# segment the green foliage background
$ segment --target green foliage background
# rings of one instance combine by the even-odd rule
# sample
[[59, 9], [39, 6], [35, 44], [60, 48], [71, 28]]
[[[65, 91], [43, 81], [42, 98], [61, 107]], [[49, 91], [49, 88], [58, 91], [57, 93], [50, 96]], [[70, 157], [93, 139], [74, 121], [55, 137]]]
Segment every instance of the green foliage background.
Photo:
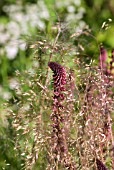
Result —
[[[96, 64], [98, 61], [99, 49], [99, 45], [102, 43], [108, 50], [109, 56], [111, 50], [114, 46], [114, 0], [60, 0], [56, 1], [52, 0], [5, 0], [0, 2], [0, 30], [2, 30], [0, 34], [0, 91], [0, 157], [0, 169], [11, 170], [16, 170], [21, 169], [21, 164], [25, 162], [19, 158], [19, 153], [14, 150], [15, 138], [15, 132], [12, 126], [11, 127], [12, 118], [8, 116], [9, 114], [7, 110], [5, 105], [7, 101], [12, 105], [13, 104], [15, 108], [15, 104], [13, 98], [20, 100], [19, 96], [15, 93], [14, 86], [18, 85], [19, 82], [26, 79], [27, 83], [30, 78], [33, 82], [32, 74], [35, 73], [40, 76], [39, 81], [45, 82], [45, 77], [47, 65], [49, 58], [50, 50], [47, 50], [46, 53], [39, 49], [37, 45], [37, 41], [46, 40], [47, 46], [54, 43], [57, 32], [57, 25], [60, 21], [63, 31], [60, 36], [58, 43], [60, 47], [64, 47], [65, 48], [54, 53], [54, 60], [62, 63], [64, 61], [67, 67], [74, 67], [72, 60], [74, 51], [68, 51], [68, 46], [73, 46], [76, 51], [80, 53], [80, 59], [87, 64], [94, 59]], [[10, 41], [13, 45], [13, 46], [17, 48], [17, 51], [13, 58], [8, 57], [8, 53], [6, 51], [6, 47]], [[23, 14], [23, 16], [28, 15], [28, 19], [26, 19], [26, 29], [25, 33], [22, 25], [25, 21], [23, 17], [20, 18], [21, 21], [16, 21], [16, 18], [14, 18], [18, 13]], [[9, 32], [11, 22], [18, 25], [20, 31], [16, 37], [15, 35], [18, 30], [14, 30], [15, 34]], [[26, 48], [20, 48], [19, 44], [21, 39], [22, 43], [26, 42]], [[69, 39], [69, 35], [75, 34], [73, 33], [79, 33], [79, 36]], [[28, 91], [30, 87], [23, 85], [22, 91]], [[17, 78], [15, 72], [18, 70], [22, 75]], [[30, 77], [25, 77], [29, 75], [27, 74], [26, 76], [25, 69], [30, 73]], [[13, 4], [14, 6], [13, 12], [9, 9]], [[34, 20], [35, 15], [38, 15], [39, 20]], [[40, 88], [36, 95], [39, 95], [40, 100]], [[45, 118], [45, 111], [43, 111], [44, 115], [44, 120], [47, 121], [47, 118]], [[30, 48], [30, 46], [36, 44], [35, 48]], [[30, 8], [33, 4], [37, 8]], [[66, 55], [65, 59], [59, 56], [63, 56]], [[40, 103], [38, 103], [37, 110], [39, 106], [40, 108]], [[8, 38], [4, 39], [7, 34]], [[33, 19], [34, 23], [30, 23]], [[45, 15], [46, 10], [48, 15]], [[78, 67], [75, 73], [77, 74]], [[81, 71], [83, 73], [83, 66]], [[43, 161], [41, 155], [41, 162]], [[12, 36], [15, 36], [13, 40]], [[51, 87], [49, 84], [49, 90]], [[50, 112], [49, 108], [47, 112]], [[32, 14], [34, 14], [32, 19]], [[37, 64], [37, 59], [39, 60]], [[37, 87], [35, 87], [37, 92]], [[39, 9], [42, 7], [42, 10]], [[21, 7], [21, 9], [17, 8]], [[39, 24], [37, 27], [37, 23]]]

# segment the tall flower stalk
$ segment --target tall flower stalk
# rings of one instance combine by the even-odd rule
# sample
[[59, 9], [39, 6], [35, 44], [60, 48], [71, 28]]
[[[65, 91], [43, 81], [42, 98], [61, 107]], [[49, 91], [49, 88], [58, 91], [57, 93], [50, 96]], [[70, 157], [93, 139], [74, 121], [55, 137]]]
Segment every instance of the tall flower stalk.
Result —
[[54, 74], [53, 75], [53, 85], [54, 91], [53, 102], [53, 106], [52, 111], [53, 111], [51, 115], [52, 127], [52, 135], [51, 139], [52, 143], [51, 142], [52, 148], [52, 152], [54, 160], [53, 158], [52, 160], [55, 165], [55, 166], [57, 170], [57, 165], [60, 166], [60, 165], [69, 169], [73, 169], [75, 170], [75, 165], [73, 164], [68, 152], [68, 149], [66, 135], [65, 126], [64, 128], [65, 123], [66, 119], [65, 121], [64, 107], [62, 103], [63, 100], [64, 102], [64, 96], [63, 91], [65, 91], [65, 87], [64, 86], [66, 83], [66, 73], [65, 68], [56, 62], [49, 62], [48, 65], [50, 67]]

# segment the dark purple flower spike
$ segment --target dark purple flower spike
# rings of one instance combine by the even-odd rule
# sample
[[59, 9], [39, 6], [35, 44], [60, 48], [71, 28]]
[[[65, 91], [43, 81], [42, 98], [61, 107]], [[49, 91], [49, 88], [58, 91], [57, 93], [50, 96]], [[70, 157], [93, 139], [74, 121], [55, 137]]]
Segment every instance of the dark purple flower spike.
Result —
[[109, 66], [106, 62], [107, 58], [108, 57], [107, 52], [103, 46], [100, 46], [100, 50], [99, 61], [99, 67], [103, 72], [106, 76], [114, 75], [114, 49], [112, 49], [112, 55], [110, 57], [110, 61]]
[[66, 83], [66, 73], [65, 68], [56, 62], [48, 62], [48, 66], [50, 67], [54, 74], [53, 75], [53, 79], [54, 93], [54, 98], [58, 98], [61, 97], [59, 98], [64, 99], [64, 95], [60, 93], [65, 90], [64, 86]]
[[100, 45], [100, 52], [99, 61], [100, 69], [101, 69], [105, 70], [106, 68], [106, 62], [107, 56], [107, 52], [102, 45], [101, 47]]
[[65, 68], [56, 62], [48, 62], [48, 65], [53, 72], [53, 85], [54, 89], [53, 104], [53, 111], [51, 115], [52, 125], [52, 137], [51, 139], [52, 151], [54, 154], [54, 159], [59, 161], [60, 164], [64, 164], [64, 168], [65, 167], [68, 169], [73, 169], [75, 170], [76, 168], [74, 163], [70, 157], [68, 153], [68, 149], [66, 135], [67, 137], [66, 132], [65, 125], [66, 117], [64, 113], [64, 108], [61, 102], [64, 100], [64, 94], [61, 92], [66, 90], [64, 86], [66, 83], [66, 73]]
[[96, 159], [96, 162], [98, 170], [108, 170], [102, 162], [98, 159]]
[[113, 74], [114, 74], [114, 49], [112, 49], [112, 52], [110, 64], [110, 73]]

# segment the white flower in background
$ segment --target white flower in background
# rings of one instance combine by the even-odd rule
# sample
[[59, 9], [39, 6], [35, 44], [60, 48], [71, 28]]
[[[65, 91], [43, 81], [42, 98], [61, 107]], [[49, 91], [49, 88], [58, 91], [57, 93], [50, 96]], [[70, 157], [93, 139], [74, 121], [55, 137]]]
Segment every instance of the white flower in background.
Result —
[[68, 12], [75, 12], [75, 7], [71, 5], [67, 7]]
[[40, 13], [40, 17], [44, 19], [45, 17], [45, 19], [49, 19], [49, 13], [45, 4], [44, 1], [41, 0], [37, 1], [38, 6], [37, 4], [39, 15]]
[[55, 2], [57, 7], [67, 7], [71, 5], [72, 4], [74, 4], [76, 6], [80, 6], [82, 0], [70, 0], [66, 1], [58, 0]]
[[19, 50], [20, 48], [23, 52], [26, 48], [26, 42], [22, 40], [19, 40], [18, 42]]
[[11, 93], [7, 91], [4, 91], [2, 95], [3, 99], [8, 100], [11, 98]]
[[88, 25], [83, 21], [80, 21], [78, 25], [75, 30], [77, 31], [75, 32], [79, 32], [81, 34], [82, 33], [84, 28], [87, 29], [89, 29]]
[[45, 29], [45, 25], [43, 21], [39, 21], [37, 24], [37, 27], [40, 29]]
[[0, 32], [4, 31], [5, 27], [6, 26], [2, 23], [0, 23]]
[[10, 38], [10, 36], [8, 32], [0, 32], [0, 44], [5, 44]]
[[10, 17], [14, 20], [18, 22], [16, 23], [21, 23], [24, 19], [25, 21], [25, 14], [20, 11], [18, 12], [17, 10], [16, 15], [12, 15], [12, 17]]
[[11, 21], [7, 24], [7, 28], [9, 35], [10, 33], [11, 39], [15, 38], [13, 39], [18, 39], [20, 36], [20, 28], [19, 24], [15, 23], [17, 22]]
[[[68, 6], [67, 9], [69, 13], [66, 17], [66, 21], [68, 22], [73, 21], [74, 23], [74, 20], [77, 24], [77, 26], [80, 20], [81, 22], [81, 18], [82, 19], [85, 12], [85, 11], [83, 7], [78, 7], [80, 8], [76, 9], [75, 6]], [[75, 17], [75, 21], [74, 19]], [[73, 8], [74, 8], [74, 9], [73, 10]], [[76, 12], [75, 13], [75, 11], [76, 11]]]
[[81, 0], [73, 0], [73, 2], [76, 6], [80, 6], [81, 2]]
[[30, 75], [34, 75], [35, 74], [35, 70], [31, 68], [29, 70], [28, 68], [28, 72]]
[[9, 39], [10, 41], [10, 36], [8, 32], [6, 30], [6, 26], [4, 24], [0, 23], [0, 44], [5, 44]]
[[18, 11], [21, 11], [23, 9], [21, 5], [12, 4], [12, 6], [11, 4], [9, 9], [9, 5], [7, 6], [6, 4], [3, 8], [3, 9], [7, 14], [8, 12], [10, 17], [10, 14], [14, 13]]
[[13, 89], [11, 90], [16, 89], [19, 87], [19, 84], [17, 80], [18, 79], [12, 78], [9, 80], [9, 85], [10, 89]]
[[37, 28], [45, 30], [45, 24], [43, 20], [44, 19], [48, 19], [49, 17], [48, 9], [47, 8], [44, 2], [45, 1], [40, 0], [36, 3], [38, 4], [28, 4], [24, 7], [24, 11], [23, 8], [23, 6], [19, 5], [20, 4], [16, 5], [4, 6], [3, 9], [9, 16], [10, 20], [7, 24], [4, 24], [0, 25], [0, 43], [5, 45], [4, 47], [7, 58], [12, 60], [13, 59], [15, 58], [17, 54], [19, 49], [24, 50], [25, 50], [26, 46], [26, 44], [24, 41], [20, 43], [20, 39], [21, 35], [30, 35], [30, 30]]
[[[50, 18], [49, 12], [44, 0], [38, 0], [37, 3], [38, 4], [26, 4], [24, 7], [20, 4], [15, 4], [7, 6], [4, 6], [3, 9], [7, 14], [9, 17], [9, 22], [6, 24], [4, 24], [0, 25], [0, 43], [3, 45], [5, 45], [5, 48], [4, 48], [8, 59], [14, 59], [16, 56], [18, 52], [18, 50], [25, 50], [26, 46], [26, 43], [20, 43], [19, 40], [22, 34], [23, 35], [31, 35], [31, 32], [35, 33], [34, 32], [36, 29], [37, 28], [44, 31], [46, 26], [44, 20], [46, 20]], [[55, 3], [57, 8], [62, 7], [62, 6], [67, 9], [68, 13], [66, 15], [65, 22], [68, 23], [73, 23], [77, 28], [77, 30], [82, 29], [87, 24], [83, 22], [85, 21], [80, 20], [82, 19], [85, 12], [84, 8], [82, 7], [80, 7], [81, 1], [82, 0], [73, 0], [65, 1], [57, 0]]]
[[18, 48], [17, 45], [13, 45], [10, 44], [6, 45], [5, 49], [7, 58], [11, 60], [15, 58], [18, 52]]
[[11, 93], [7, 91], [4, 91], [3, 87], [1, 85], [0, 88], [0, 97], [1, 97], [6, 100], [9, 100], [11, 97]]

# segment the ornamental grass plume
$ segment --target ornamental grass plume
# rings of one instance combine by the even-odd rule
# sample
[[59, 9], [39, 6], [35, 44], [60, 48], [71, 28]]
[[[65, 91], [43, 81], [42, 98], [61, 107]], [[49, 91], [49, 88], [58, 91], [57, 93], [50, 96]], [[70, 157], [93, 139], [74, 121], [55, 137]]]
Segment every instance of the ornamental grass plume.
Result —
[[56, 62], [48, 62], [48, 66], [50, 67], [54, 74], [53, 75], [53, 85], [54, 89], [53, 104], [53, 111], [51, 115], [52, 125], [52, 135], [51, 139], [52, 151], [51, 151], [53, 156], [52, 157], [54, 158], [51, 158], [51, 164], [53, 164], [56, 170], [57, 165], [58, 166], [64, 167], [68, 169], [72, 169], [74, 170], [76, 169], [74, 164], [72, 161], [70, 156], [69, 156], [67, 143], [65, 127], [65, 121], [64, 108], [62, 104], [62, 102], [64, 99], [64, 94], [61, 92], [65, 91], [65, 87], [64, 86], [66, 83], [66, 73], [65, 68]]

